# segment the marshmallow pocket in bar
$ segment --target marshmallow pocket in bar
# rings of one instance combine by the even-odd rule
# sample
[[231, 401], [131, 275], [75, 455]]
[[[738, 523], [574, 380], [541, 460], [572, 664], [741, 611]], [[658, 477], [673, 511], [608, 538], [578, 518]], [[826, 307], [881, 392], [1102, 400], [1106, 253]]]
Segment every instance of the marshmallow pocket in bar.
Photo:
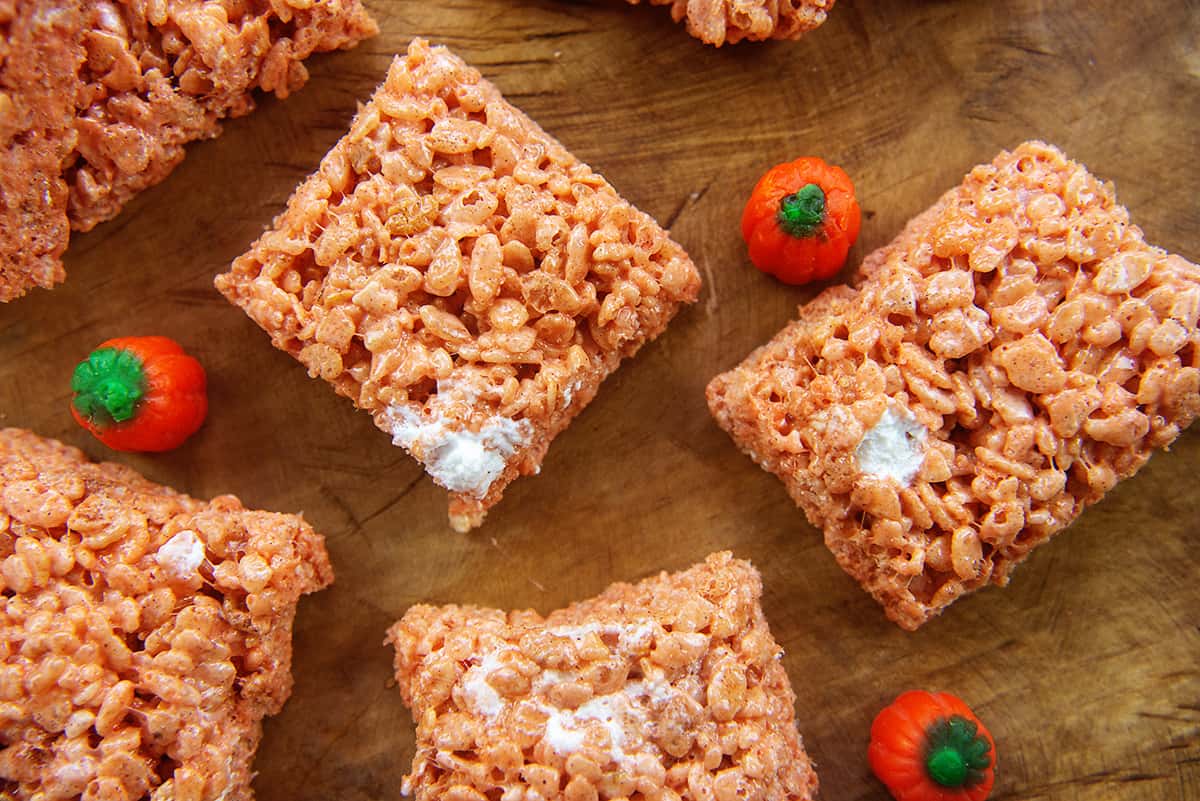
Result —
[[708, 387], [709, 405], [719, 424], [756, 463], [779, 476], [844, 568], [883, 605], [891, 620], [914, 630], [963, 594], [991, 583], [1005, 585], [1015, 564], [1145, 463], [1153, 450], [1167, 448], [1200, 412], [1200, 267], [1146, 243], [1108, 185], [1049, 145], [1031, 141], [970, 171], [963, 183], [908, 225], [896, 241], [865, 258], [856, 287], [832, 287], [800, 310], [800, 318]]
[[498, 90], [451, 52], [417, 39], [392, 65], [385, 82], [268, 231], [216, 281], [219, 289], [270, 334], [273, 342], [372, 415], [377, 425], [422, 463], [432, 479], [451, 493], [450, 520], [458, 531], [477, 526], [516, 475], [537, 473], [550, 442], [594, 396], [601, 382], [625, 358], [662, 332], [682, 303], [695, 301], [701, 283], [688, 254], [651, 218], [621, 199], [608, 183], [502, 98]]
[[794, 40], [824, 23], [836, 0], [702, 0], [628, 0], [632, 5], [646, 1], [655, 6], [669, 5], [672, 18], [677, 22], [684, 22], [690, 34], [708, 44], [719, 47], [725, 44], [734, 44], [742, 40], [759, 41], [771, 39]]
[[0, 665], [0, 776], [5, 798], [27, 801], [55, 799], [251, 801], [251, 766], [265, 715], [278, 713], [289, 694], [292, 626], [299, 596], [329, 586], [333, 576], [322, 539], [298, 516], [247, 510], [232, 495], [201, 502], [153, 483], [121, 465], [88, 463], [81, 451], [18, 429], [0, 429], [0, 639], [4, 644]]
[[814, 797], [818, 781], [795, 725], [793, 692], [760, 605], [761, 577], [751, 565], [722, 552], [685, 571], [630, 584], [616, 583], [598, 596], [542, 617], [532, 610], [508, 612], [471, 606], [414, 606], [390, 630], [399, 689], [417, 724], [417, 750], [403, 788], [419, 801], [588, 801], [641, 798], [651, 801], [806, 801]]

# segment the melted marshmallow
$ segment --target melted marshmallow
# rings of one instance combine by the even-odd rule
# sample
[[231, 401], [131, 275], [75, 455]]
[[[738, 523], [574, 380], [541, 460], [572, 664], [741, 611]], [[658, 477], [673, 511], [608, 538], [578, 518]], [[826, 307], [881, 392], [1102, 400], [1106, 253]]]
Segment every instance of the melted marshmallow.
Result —
[[155, 559], [158, 564], [178, 577], [185, 578], [193, 574], [205, 559], [205, 552], [204, 545], [192, 530], [184, 530], [173, 536], [158, 549], [155, 555]]
[[395, 407], [390, 410], [390, 421], [394, 444], [403, 447], [424, 463], [426, 471], [436, 482], [450, 491], [468, 493], [477, 498], [484, 498], [494, 481], [503, 473], [509, 459], [530, 442], [533, 428], [528, 421], [496, 416], [487, 419], [476, 433], [466, 429], [452, 430], [447, 426], [447, 418], [435, 407], [433, 416], [426, 418], [411, 407]]
[[[641, 680], [632, 681], [614, 692], [592, 698], [575, 710], [563, 709], [544, 704], [539, 707], [548, 717], [543, 738], [557, 753], [565, 755], [578, 751], [582, 746], [588, 726], [598, 723], [607, 734], [609, 755], [618, 764], [631, 765], [641, 745], [641, 733], [647, 730], [656, 717], [655, 707], [659, 708], [680, 693], [661, 674]], [[548, 628], [547, 632], [556, 636], [569, 637], [578, 645], [588, 634], [594, 634], [618, 637], [618, 651], [642, 650], [649, 647], [656, 630], [656, 624], [650, 620], [638, 624], [596, 623]], [[535, 684], [535, 691], [545, 693], [553, 683], [577, 680], [578, 674], [574, 671], [546, 670]], [[638, 742], [629, 742], [631, 735]]]
[[[642, 735], [655, 719], [655, 711], [680, 693], [661, 673], [628, 683], [614, 692], [593, 697], [576, 709], [564, 709], [548, 703], [538, 703], [538, 707], [547, 717], [542, 739], [559, 754], [567, 755], [582, 748], [588, 728], [598, 725], [607, 735], [609, 756], [620, 765], [632, 765], [638, 752], [646, 747]], [[502, 648], [488, 652], [464, 673], [459, 684], [462, 699], [472, 713], [494, 720], [510, 704], [487, 681], [488, 677], [503, 666], [500, 656], [507, 649]], [[590, 634], [617, 637], [617, 651], [648, 648], [658, 625], [649, 620], [636, 624], [594, 623], [548, 627], [546, 633], [571, 639], [578, 645]], [[581, 680], [579, 670], [545, 669], [532, 686], [535, 693], [545, 696], [555, 684]]]
[[855, 455], [860, 472], [883, 478], [893, 478], [902, 485], [908, 485], [920, 469], [924, 458], [924, 445], [928, 430], [905, 412], [898, 415], [890, 406], [885, 411], [878, 422], [865, 433], [856, 450]]
[[549, 715], [543, 736], [544, 741], [556, 752], [560, 754], [569, 754], [579, 750], [583, 744], [585, 732], [569, 725], [568, 713], [564, 713], [560, 710], [548, 707], [542, 707]]
[[635, 696], [632, 691], [632, 687], [628, 685], [617, 692], [593, 698], [575, 710], [574, 717], [579, 721], [599, 721], [608, 733], [610, 745], [614, 758], [619, 760], [625, 744], [625, 730], [622, 722], [626, 716], [637, 719], [640, 724], [646, 717], [634, 702]]
[[502, 666], [497, 653], [493, 651], [488, 653], [479, 665], [468, 670], [462, 681], [462, 690], [472, 710], [489, 718], [494, 718], [503, 707], [504, 701], [498, 692], [488, 683], [487, 678], [493, 672]]
[[655, 632], [655, 624], [651, 622], [644, 622], [636, 625], [610, 623], [606, 624], [592, 623], [571, 626], [565, 625], [548, 628], [547, 633], [556, 636], [570, 638], [576, 646], [580, 645], [587, 635], [593, 633], [600, 635], [616, 635], [619, 639], [618, 647], [623, 650], [634, 650], [648, 646], [648, 642]]
[[594, 633], [598, 635], [602, 635], [608, 631], [606, 627], [596, 623], [589, 623], [580, 625], [565, 625], [546, 628], [546, 633], [559, 637], [565, 637], [571, 639], [575, 645], [579, 646], [588, 634]]
[[568, 383], [566, 387], [562, 390], [563, 404], [564, 408], [569, 407], [573, 399], [574, 395], [582, 386], [583, 380], [578, 378]]
[[640, 742], [629, 743], [630, 735], [638, 740], [656, 718], [654, 706], [664, 704], [680, 693], [660, 676], [652, 680], [630, 682], [616, 692], [594, 697], [573, 711], [546, 705], [539, 707], [548, 717], [543, 738], [559, 755], [569, 755], [582, 747], [588, 723], [599, 723], [608, 736], [610, 758], [618, 764], [629, 765], [634, 761]]

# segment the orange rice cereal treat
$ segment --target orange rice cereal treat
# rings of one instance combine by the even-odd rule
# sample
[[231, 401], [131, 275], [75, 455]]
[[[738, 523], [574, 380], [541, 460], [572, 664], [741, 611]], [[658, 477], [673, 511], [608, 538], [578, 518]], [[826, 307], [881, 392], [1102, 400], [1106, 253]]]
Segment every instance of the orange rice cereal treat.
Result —
[[0, 624], [0, 796], [21, 801], [84, 799], [88, 801], [250, 801], [250, 765], [261, 734], [261, 718], [278, 712], [290, 692], [291, 629], [299, 596], [328, 586], [333, 576], [322, 539], [300, 517], [247, 510], [231, 495], [204, 503], [150, 482], [119, 464], [90, 464], [80, 451], [16, 428], [0, 430]]
[[417, 749], [402, 791], [422, 801], [589, 801], [640, 798], [659, 801], [776, 801], [813, 799], [818, 780], [795, 726], [793, 692], [759, 603], [762, 589], [759, 572], [725, 552], [683, 572], [651, 578], [636, 585], [617, 583], [600, 595], [542, 617], [532, 610], [509, 612], [464, 606], [414, 606], [389, 631], [400, 690], [417, 723]]
[[[719, 47], [726, 43], [733, 44], [745, 39], [753, 41], [772, 39], [796, 39], [825, 22], [828, 13], [833, 7], [836, 0], [647, 0], [651, 5], [669, 5], [673, 19], [677, 22], [685, 21], [689, 33], [708, 44]], [[627, 0], [633, 4], [640, 4], [644, 0]]]
[[434, 481], [451, 492], [450, 523], [461, 532], [478, 525], [516, 475], [536, 473], [551, 441], [591, 400], [605, 376], [665, 328], [682, 303], [696, 300], [701, 280], [689, 257], [652, 218], [625, 202], [608, 183], [505, 100], [494, 86], [446, 49], [417, 39], [392, 65], [384, 83], [314, 174], [299, 187], [271, 229], [215, 283], [219, 289], [270, 334], [273, 342], [372, 415], [376, 424], [423, 464]]
[[302, 61], [314, 52], [350, 47], [379, 30], [359, 0], [276, 0], [253, 3], [225, 0], [0, 0], [0, 225], [0, 302], [15, 299], [33, 286], [50, 287], [66, 278], [60, 257], [67, 246], [70, 229], [85, 231], [112, 217], [138, 192], [163, 180], [183, 159], [187, 142], [218, 135], [223, 117], [244, 115], [254, 108], [254, 90], [273, 92], [281, 98], [300, 87], [308, 76]]
[[85, 231], [112, 217], [138, 192], [163, 180], [184, 158], [184, 145], [193, 140], [218, 136], [222, 117], [247, 115], [254, 107], [253, 90], [259, 89], [284, 98], [304, 84], [308, 74], [302, 62], [312, 53], [350, 47], [379, 30], [359, 0], [278, 0], [250, 3], [234, 0], [96, 0], [84, 3], [87, 18], [81, 35], [87, 58], [81, 75], [75, 164], [65, 173], [70, 189], [69, 212], [73, 229]]
[[914, 220], [893, 243], [866, 257], [857, 287], [832, 287], [802, 309], [798, 319], [707, 388], [710, 407], [718, 422], [757, 463], [780, 477], [840, 562], [903, 628], [914, 630], [963, 594], [990, 583], [1005, 585], [1015, 564], [1145, 463], [1154, 449], [1167, 448], [1200, 411], [1200, 267], [1148, 244], [1107, 185], [1052, 146], [1030, 141], [969, 172], [963, 183]]
[[20, 15], [15, 0], [0, 0], [0, 303], [12, 300], [33, 286], [49, 287], [65, 278], [60, 258], [68, 242], [67, 187], [60, 174], [73, 148], [77, 72], [84, 56], [76, 38], [80, 22], [79, 8], [53, 0], [22, 0]]

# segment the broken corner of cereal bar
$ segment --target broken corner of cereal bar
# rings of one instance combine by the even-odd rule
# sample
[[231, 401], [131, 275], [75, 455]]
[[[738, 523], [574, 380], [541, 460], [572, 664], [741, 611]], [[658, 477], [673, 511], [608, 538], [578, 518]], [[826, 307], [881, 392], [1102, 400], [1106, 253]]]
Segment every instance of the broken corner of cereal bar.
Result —
[[1145, 463], [1155, 449], [1166, 449], [1200, 412], [1200, 266], [1146, 243], [1112, 189], [1051, 145], [1030, 141], [971, 171], [960, 185], [911, 222], [895, 241], [865, 258], [855, 287], [832, 287], [800, 310], [800, 317], [731, 371], [714, 378], [708, 389], [709, 405], [718, 423], [757, 464], [780, 477], [841, 564], [903, 628], [914, 630], [964, 594], [991, 583], [1005, 585], [1015, 565]]
[[215, 3], [204, 0], [173, 0], [169, 3], [63, 0], [0, 1], [0, 153], [5, 159], [0, 175], [0, 194], [6, 201], [0, 208], [0, 303], [14, 299], [36, 286], [49, 288], [66, 278], [62, 260], [72, 230], [86, 231], [115, 216], [139, 192], [165, 179], [183, 159], [188, 142], [218, 136], [222, 118], [245, 115], [254, 108], [254, 91], [260, 90], [284, 97], [304, 84], [308, 74], [303, 61], [315, 52], [351, 47], [379, 30], [359, 0], [308, 0], [302, 3]]
[[12, 301], [33, 287], [50, 288], [66, 278], [61, 258], [69, 240], [68, 187], [61, 173], [72, 152], [77, 74], [85, 55], [77, 39], [82, 17], [78, 6], [66, 3], [59, 7], [46, 0], [33, 0], [22, 4], [22, 13], [0, 14], [0, 162], [0, 179], [0, 302]]
[[633, 585], [618, 582], [596, 597], [541, 616], [532, 610], [508, 612], [469, 606], [414, 606], [389, 631], [400, 693], [418, 725], [416, 751], [403, 789], [421, 801], [483, 801], [490, 798], [578, 801], [645, 797], [688, 801], [754, 799], [765, 801], [809, 801], [817, 791], [817, 777], [797, 730], [792, 689], [760, 604], [762, 585], [757, 570], [726, 552], [711, 555], [701, 564], [675, 574], [664, 573]]
[[[712, 0], [700, 4], [692, 0], [648, 0], [649, 4], [658, 6], [669, 5], [672, 18], [677, 22], [684, 22], [689, 33], [707, 44], [719, 47], [725, 44], [734, 44], [740, 41], [795, 40], [824, 23], [836, 0], [793, 0], [783, 3], [772, 0]], [[627, 0], [634, 5], [640, 4], [645, 0]]]
[[612, 186], [509, 103], [474, 69], [446, 49], [417, 40], [394, 61], [385, 80], [314, 174], [298, 188], [272, 227], [216, 281], [217, 287], [307, 368], [372, 415], [376, 424], [421, 463], [435, 482], [450, 492], [450, 522], [460, 532], [478, 526], [514, 477], [537, 473], [550, 442], [592, 400], [602, 380], [665, 328], [682, 304], [696, 300], [701, 278], [688, 256], [653, 219], [621, 198]]
[[126, 466], [90, 463], [79, 450], [19, 429], [0, 429], [0, 584], [5, 600], [0, 620], [5, 646], [0, 672], [6, 692], [0, 707], [0, 770], [6, 799], [100, 798], [125, 801], [153, 798], [251, 800], [251, 763], [261, 735], [263, 716], [278, 713], [291, 690], [291, 633], [298, 598], [331, 584], [332, 572], [322, 539], [298, 516], [247, 510], [232, 495], [201, 502], [149, 481]]

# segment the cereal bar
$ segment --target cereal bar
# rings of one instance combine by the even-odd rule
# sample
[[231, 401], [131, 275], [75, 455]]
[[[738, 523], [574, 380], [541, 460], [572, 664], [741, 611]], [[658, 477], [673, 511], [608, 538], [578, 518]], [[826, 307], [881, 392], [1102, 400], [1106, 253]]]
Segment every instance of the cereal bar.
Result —
[[79, 8], [53, 0], [21, 0], [25, 12], [18, 15], [15, 0], [0, 0], [0, 303], [19, 297], [31, 286], [49, 287], [65, 278], [60, 257], [68, 245], [69, 231], [67, 212], [68, 189], [61, 173], [73, 149], [76, 75], [84, 55], [77, 36], [80, 22]]
[[[828, 13], [833, 7], [836, 0], [647, 0], [651, 5], [669, 5], [672, 16], [676, 22], [685, 21], [689, 33], [708, 44], [719, 47], [726, 43], [733, 44], [743, 40], [760, 41], [770, 39], [796, 39], [825, 22]], [[644, 0], [627, 0], [633, 4], [640, 4]]]
[[219, 289], [270, 334], [273, 342], [372, 415], [377, 426], [420, 461], [436, 483], [450, 491], [450, 523], [461, 532], [478, 525], [516, 475], [536, 473], [551, 441], [594, 396], [603, 378], [665, 328], [682, 303], [695, 301], [701, 280], [689, 257], [654, 220], [619, 197], [610, 185], [510, 104], [479, 73], [444, 48], [416, 40], [392, 65], [384, 83], [314, 174], [299, 187], [271, 229], [215, 283]]
[[0, 301], [12, 300], [33, 286], [49, 287], [65, 278], [61, 258], [71, 229], [85, 231], [115, 216], [136, 193], [163, 180], [182, 159], [187, 142], [218, 135], [223, 117], [244, 115], [254, 108], [253, 90], [264, 90], [285, 98], [308, 78], [302, 60], [314, 52], [350, 47], [378, 30], [359, 0], [282, 0], [268, 4], [220, 3], [207, 0], [20, 0], [0, 0], [0, 151], [4, 160], [0, 167]]
[[865, 258], [856, 288], [832, 287], [800, 310], [800, 318], [707, 388], [709, 405], [718, 422], [761, 467], [778, 475], [846, 570], [883, 605], [890, 619], [914, 630], [963, 594], [991, 583], [1005, 585], [1015, 564], [1145, 463], [1154, 449], [1166, 449], [1200, 412], [1200, 267], [1147, 244], [1108, 185], [1049, 145], [1030, 141], [973, 170], [890, 244]]
[[302, 61], [313, 53], [349, 47], [379, 31], [359, 0], [285, 0], [269, 3], [215, 3], [204, 0], [161, 0], [152, 3], [129, 0], [99, 0], [87, 3], [82, 40], [88, 58], [80, 75], [82, 86], [77, 122], [76, 162], [65, 173], [70, 191], [69, 212], [73, 229], [85, 231], [112, 217], [138, 192], [163, 180], [182, 160], [187, 142], [219, 135], [221, 118], [248, 114], [254, 107], [253, 90], [260, 89], [284, 98], [304, 84], [308, 74]]
[[232, 495], [201, 502], [152, 483], [125, 466], [89, 463], [80, 451], [16, 428], [0, 430], [0, 585], [5, 601], [0, 611], [3, 647], [0, 675], [0, 782], [5, 798], [32, 801], [47, 799], [250, 801], [250, 767], [261, 733], [261, 718], [278, 712], [290, 692], [291, 631], [298, 597], [329, 585], [333, 577], [322, 539], [298, 516], [246, 510]]
[[760, 604], [761, 578], [752, 565], [722, 552], [683, 572], [651, 578], [636, 585], [616, 583], [600, 595], [542, 617], [532, 610], [510, 612], [474, 607], [413, 607], [389, 630], [400, 691], [417, 724], [417, 750], [402, 789], [422, 801], [657, 799], [696, 801], [797, 801], [814, 798], [818, 781], [795, 725], [793, 692]]

